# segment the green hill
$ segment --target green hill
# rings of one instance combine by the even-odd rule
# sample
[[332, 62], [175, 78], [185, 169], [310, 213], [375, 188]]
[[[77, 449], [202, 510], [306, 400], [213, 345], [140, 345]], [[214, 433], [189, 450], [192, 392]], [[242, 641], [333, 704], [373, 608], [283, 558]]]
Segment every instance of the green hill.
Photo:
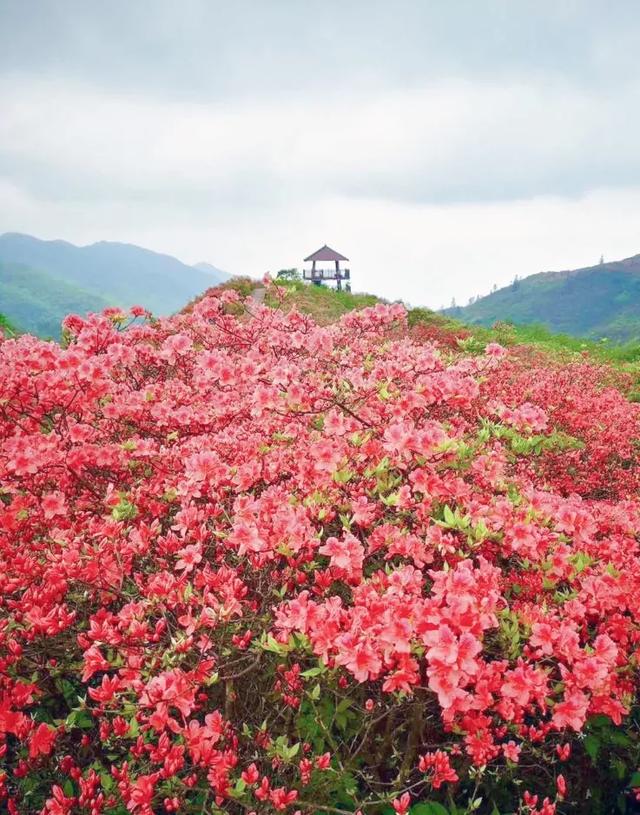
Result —
[[105, 299], [46, 273], [21, 264], [0, 262], [0, 308], [10, 324], [18, 331], [30, 333], [43, 337], [60, 338], [60, 322], [69, 313], [85, 314], [90, 311], [100, 311], [109, 304]]
[[627, 259], [570, 271], [541, 273], [519, 280], [466, 306], [446, 309], [444, 313], [470, 324], [489, 326], [498, 321], [508, 321], [518, 325], [539, 324], [554, 332], [595, 339], [604, 337], [621, 342], [640, 340], [640, 254]]
[[[72, 309], [81, 312], [110, 305], [126, 308], [139, 303], [159, 315], [167, 315], [179, 310], [184, 304], [208, 288], [227, 279], [228, 275], [207, 263], [196, 267], [185, 264], [173, 257], [129, 244], [101, 242], [86, 246], [76, 246], [64, 241], [46, 241], [18, 233], [0, 234], [0, 263], [22, 267], [23, 274], [19, 284], [4, 279], [0, 281], [4, 286], [19, 287], [19, 296], [16, 292], [8, 306], [0, 296], [0, 310], [18, 325], [48, 335], [52, 334], [50, 316], [60, 314], [60, 307], [70, 301], [79, 304]], [[44, 317], [43, 308], [47, 302], [42, 296], [41, 279], [32, 271], [30, 280], [24, 273], [25, 267], [45, 275], [47, 290], [52, 298], [51, 306], [46, 309], [48, 316]], [[57, 294], [50, 292], [52, 278], [63, 288]], [[14, 299], [20, 311], [12, 311]], [[29, 303], [33, 306], [33, 314], [29, 310]], [[35, 325], [47, 327], [37, 329]]]

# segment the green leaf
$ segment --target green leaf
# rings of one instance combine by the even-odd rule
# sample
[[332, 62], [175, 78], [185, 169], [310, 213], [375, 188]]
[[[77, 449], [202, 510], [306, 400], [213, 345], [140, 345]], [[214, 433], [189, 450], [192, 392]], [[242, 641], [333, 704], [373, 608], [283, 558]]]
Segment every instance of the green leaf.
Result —
[[129, 501], [126, 498], [122, 497], [119, 503], [115, 506], [113, 508], [111, 513], [113, 518], [118, 521], [122, 521], [135, 518], [138, 512], [136, 507]]
[[208, 687], [212, 686], [218, 683], [219, 679], [219, 672], [214, 672], [208, 677], [204, 680], [204, 685]]
[[282, 654], [286, 653], [286, 648], [282, 644], [278, 643], [272, 635], [270, 633], [260, 641], [260, 645], [264, 650], [272, 652], [278, 654]]
[[579, 551], [570, 559], [573, 566], [577, 574], [579, 574], [583, 571], [595, 561], [585, 552]]
[[623, 780], [627, 772], [627, 766], [623, 760], [617, 759], [613, 759], [611, 762], [611, 766], [614, 770], [618, 779]]
[[67, 716], [66, 723], [67, 728], [71, 728], [76, 727], [82, 729], [89, 729], [93, 727], [94, 723], [94, 719], [88, 711], [80, 709], [75, 709]]
[[381, 400], [385, 401], [390, 398], [390, 394], [386, 383], [382, 383], [379, 387], [378, 393]]
[[386, 472], [389, 468], [389, 463], [390, 463], [389, 459], [386, 455], [376, 466], [371, 472], [371, 474], [380, 475]]
[[349, 530], [351, 529], [352, 524], [352, 520], [348, 515], [344, 514], [340, 514], [339, 517], [342, 525], [344, 529]]
[[612, 730], [609, 736], [611, 743], [617, 746], [628, 747], [631, 743], [630, 738], [624, 733], [620, 731], [616, 730]]
[[449, 815], [449, 810], [441, 804], [437, 802], [420, 802], [411, 807], [409, 811], [410, 815]]
[[345, 484], [349, 482], [353, 478], [354, 474], [352, 471], [345, 469], [341, 470], [338, 470], [333, 473], [333, 478], [336, 483], [341, 484]]
[[316, 666], [318, 667], [311, 668], [302, 672], [300, 675], [305, 678], [315, 677], [320, 675], [326, 672], [326, 666]]
[[397, 492], [396, 493], [392, 493], [387, 496], [381, 495], [380, 498], [383, 504], [390, 507], [397, 506], [399, 500], [399, 496]]
[[585, 750], [590, 757], [593, 763], [595, 764], [600, 750], [601, 743], [599, 739], [591, 734], [586, 736], [583, 743]]
[[443, 516], [446, 523], [450, 526], [456, 526], [456, 519], [454, 513], [448, 505], [445, 505], [443, 509]]

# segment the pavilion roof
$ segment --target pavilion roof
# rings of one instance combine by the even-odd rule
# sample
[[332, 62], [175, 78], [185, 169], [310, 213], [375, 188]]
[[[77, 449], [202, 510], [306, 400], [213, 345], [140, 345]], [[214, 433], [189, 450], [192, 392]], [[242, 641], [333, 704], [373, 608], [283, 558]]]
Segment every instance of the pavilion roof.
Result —
[[329, 247], [325, 244], [324, 246], [309, 256], [305, 258], [305, 262], [312, 261], [348, 261], [348, 258]]

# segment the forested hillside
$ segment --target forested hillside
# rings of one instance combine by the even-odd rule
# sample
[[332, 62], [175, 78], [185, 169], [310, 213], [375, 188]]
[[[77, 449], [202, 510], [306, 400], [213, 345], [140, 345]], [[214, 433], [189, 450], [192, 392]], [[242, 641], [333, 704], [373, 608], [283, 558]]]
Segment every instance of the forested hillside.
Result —
[[465, 306], [446, 309], [445, 313], [471, 324], [491, 325], [497, 321], [511, 321], [517, 324], [541, 324], [553, 331], [582, 337], [597, 338], [605, 337], [617, 341], [640, 340], [640, 254], [627, 259], [571, 271], [539, 273], [519, 280]]
[[143, 302], [148, 309], [159, 315], [166, 315], [178, 310], [189, 300], [211, 286], [228, 278], [226, 274], [209, 265], [206, 269], [189, 266], [172, 257], [128, 244], [103, 242], [81, 247], [62, 241], [43, 241], [28, 235], [7, 233], [0, 236], [0, 309], [21, 328], [45, 336], [58, 336], [60, 322], [66, 313], [100, 309], [107, 305], [127, 307]]
[[17, 331], [35, 334], [42, 337], [60, 338], [61, 320], [69, 313], [85, 314], [102, 310], [110, 304], [107, 300], [51, 275], [25, 265], [0, 261], [0, 308]]

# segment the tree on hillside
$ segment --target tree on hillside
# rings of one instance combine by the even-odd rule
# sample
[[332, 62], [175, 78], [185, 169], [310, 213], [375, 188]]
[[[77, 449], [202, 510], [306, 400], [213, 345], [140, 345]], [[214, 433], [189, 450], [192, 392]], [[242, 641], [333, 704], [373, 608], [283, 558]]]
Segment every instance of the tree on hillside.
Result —
[[276, 279], [292, 281], [297, 280], [295, 281], [301, 280], [301, 276], [299, 270], [296, 268], [292, 268], [288, 269], [283, 269], [278, 271], [276, 275]]
[[17, 332], [11, 324], [9, 320], [2, 314], [0, 314], [0, 336], [10, 337], [15, 336]]

